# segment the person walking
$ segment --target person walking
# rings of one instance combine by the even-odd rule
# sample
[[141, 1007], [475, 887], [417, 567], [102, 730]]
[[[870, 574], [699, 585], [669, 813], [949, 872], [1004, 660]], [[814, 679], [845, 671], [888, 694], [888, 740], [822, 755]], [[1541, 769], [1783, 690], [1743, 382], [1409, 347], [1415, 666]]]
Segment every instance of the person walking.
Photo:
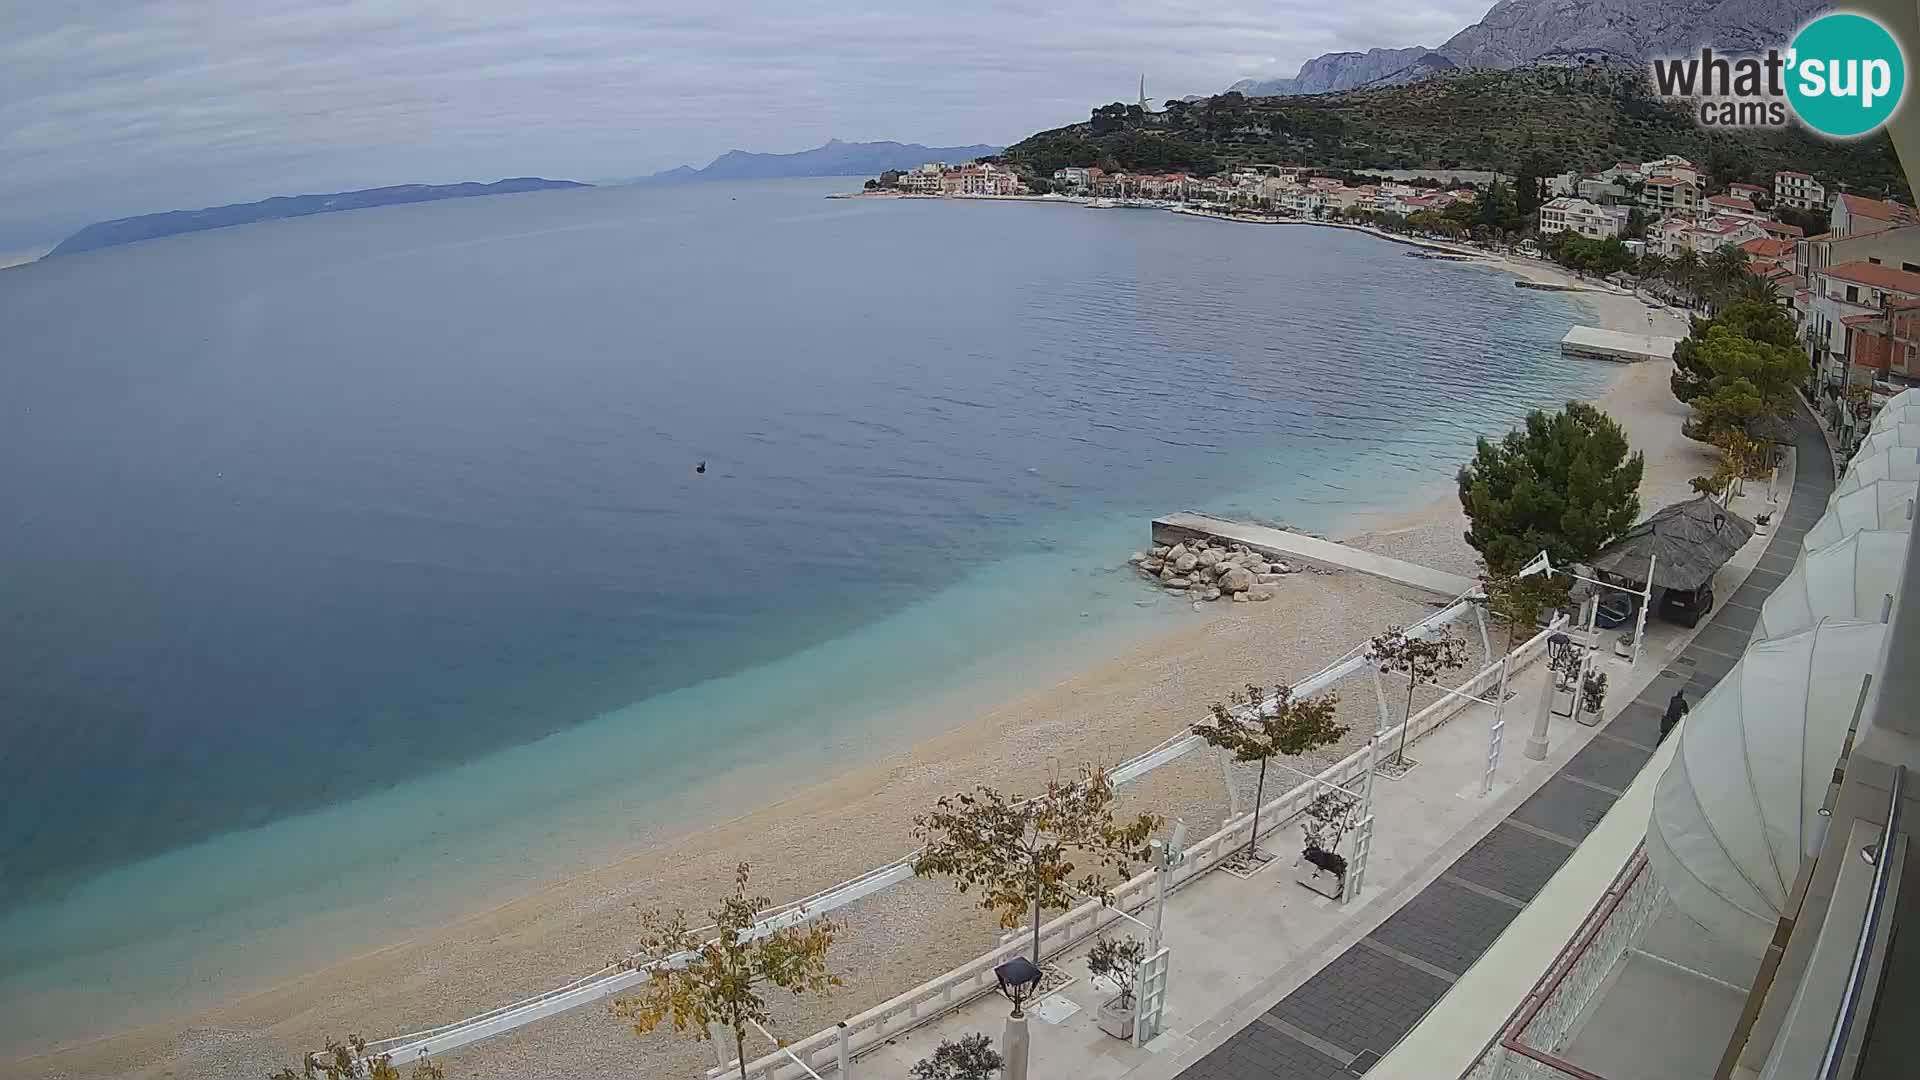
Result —
[[1663, 742], [1671, 731], [1689, 711], [1689, 707], [1683, 696], [1683, 690], [1676, 690], [1669, 702], [1660, 722], [1659, 741]]

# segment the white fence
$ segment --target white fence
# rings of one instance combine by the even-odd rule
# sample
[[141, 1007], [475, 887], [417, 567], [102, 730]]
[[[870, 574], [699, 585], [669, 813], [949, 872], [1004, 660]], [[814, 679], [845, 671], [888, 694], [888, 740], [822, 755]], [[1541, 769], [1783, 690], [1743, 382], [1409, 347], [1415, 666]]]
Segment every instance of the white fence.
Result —
[[[808, 1075], [799, 1062], [820, 1075], [836, 1069], [844, 1051], [851, 1058], [998, 989], [992, 969], [1014, 956], [1025, 955], [1032, 938], [1022, 936], [889, 1000], [748, 1064], [748, 1080], [800, 1080]], [[1070, 950], [1122, 916], [1112, 908], [1133, 912], [1150, 903], [1155, 891], [1154, 871], [1148, 870], [1113, 889], [1111, 906], [1091, 900], [1042, 925], [1040, 949], [1044, 957]], [[1361, 749], [1262, 806], [1258, 814], [1262, 836], [1290, 824], [1330, 783], [1351, 788], [1366, 775], [1369, 754], [1400, 735], [1401, 725], [1395, 723]], [[1211, 870], [1246, 843], [1254, 816], [1251, 812], [1229, 819], [1220, 830], [1187, 846], [1182, 863], [1174, 870], [1169, 888], [1177, 889]], [[1497, 689], [1501, 666], [1496, 662], [1481, 670], [1453, 693], [1413, 715], [1407, 723], [1410, 742], [1417, 741], [1475, 702], [1462, 694], [1482, 697]], [[1551, 629], [1541, 632], [1514, 651], [1511, 671], [1517, 671], [1542, 654]], [[709, 1076], [737, 1076], [736, 1067], [710, 1070]]]

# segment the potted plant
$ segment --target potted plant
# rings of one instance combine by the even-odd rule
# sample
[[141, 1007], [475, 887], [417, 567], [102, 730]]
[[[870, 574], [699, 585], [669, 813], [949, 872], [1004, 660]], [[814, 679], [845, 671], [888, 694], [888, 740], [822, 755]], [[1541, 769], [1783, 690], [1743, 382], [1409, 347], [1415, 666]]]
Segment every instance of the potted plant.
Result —
[[1584, 677], [1582, 698], [1585, 711], [1598, 714], [1603, 705], [1607, 687], [1607, 676], [1604, 672], [1590, 671]]
[[995, 1049], [988, 1035], [973, 1032], [957, 1040], [943, 1041], [929, 1057], [921, 1060], [912, 1067], [911, 1076], [916, 1080], [989, 1080], [1004, 1067], [1003, 1058]]
[[1762, 513], [1757, 515], [1754, 520], [1756, 534], [1764, 536], [1770, 534], [1770, 529], [1771, 513]]
[[1119, 994], [1103, 1003], [1098, 1011], [1098, 1022], [1101, 1029], [1113, 1037], [1130, 1040], [1133, 1036], [1136, 1007], [1134, 988], [1140, 963], [1145, 959], [1146, 944], [1130, 936], [1122, 939], [1100, 938], [1088, 953], [1088, 968], [1093, 977], [1106, 979], [1119, 989]]

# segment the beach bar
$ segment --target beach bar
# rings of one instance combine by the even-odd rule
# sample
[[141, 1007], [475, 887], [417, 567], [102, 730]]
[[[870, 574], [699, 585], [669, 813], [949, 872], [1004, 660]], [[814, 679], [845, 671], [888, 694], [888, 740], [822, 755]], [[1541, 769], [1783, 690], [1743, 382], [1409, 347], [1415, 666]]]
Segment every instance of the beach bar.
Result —
[[1628, 333], [1587, 326], [1574, 326], [1564, 337], [1561, 344], [1564, 355], [1585, 359], [1598, 359], [1628, 363], [1635, 363], [1651, 360], [1671, 360], [1678, 339], [1670, 336]]

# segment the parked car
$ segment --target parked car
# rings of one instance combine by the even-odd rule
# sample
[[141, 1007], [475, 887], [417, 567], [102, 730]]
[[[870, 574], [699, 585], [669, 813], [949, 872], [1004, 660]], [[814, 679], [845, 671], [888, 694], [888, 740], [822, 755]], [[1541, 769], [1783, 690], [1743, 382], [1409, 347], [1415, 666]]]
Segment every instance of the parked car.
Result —
[[1666, 590], [1660, 601], [1659, 613], [1663, 619], [1688, 627], [1695, 627], [1701, 619], [1712, 611], [1716, 599], [1710, 584], [1692, 592], [1670, 589]]

